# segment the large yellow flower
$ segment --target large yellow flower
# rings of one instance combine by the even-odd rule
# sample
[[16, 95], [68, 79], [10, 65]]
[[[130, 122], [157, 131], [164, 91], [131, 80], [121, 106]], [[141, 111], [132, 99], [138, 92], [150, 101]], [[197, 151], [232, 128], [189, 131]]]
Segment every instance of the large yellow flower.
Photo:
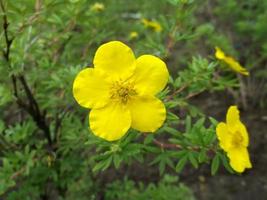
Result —
[[143, 132], [153, 132], [163, 125], [166, 117], [166, 112], [164, 104], [154, 96], [158, 93], [166, 86], [169, 76], [167, 68], [164, 62], [160, 59], [151, 55], [142, 55], [136, 59], [131, 49], [120, 41], [113, 41], [104, 44], [97, 49], [93, 62], [95, 68], [87, 68], [81, 71], [74, 80], [73, 87], [73, 93], [76, 100], [81, 106], [92, 109], [89, 115], [89, 122], [91, 130], [95, 135], [107, 140], [112, 141], [119, 139], [124, 136], [130, 127]]
[[246, 168], [250, 168], [252, 167], [249, 156], [247, 148], [249, 143], [249, 139], [247, 131], [245, 125], [240, 121], [239, 116], [239, 111], [237, 107], [238, 106], [231, 106], [228, 110], [226, 118], [226, 123], [222, 122], [218, 124], [216, 128], [216, 132], [218, 137], [220, 146], [227, 154], [230, 160], [230, 166], [236, 171], [240, 173], [242, 173], [245, 169]]
[[241, 74], [248, 76], [249, 74], [249, 73], [245, 68], [240, 65], [240, 63], [233, 58], [229, 56], [226, 56], [224, 52], [218, 47], [215, 47], [216, 52], [215, 53], [215, 57], [218, 59], [223, 61], [227, 64], [228, 64], [231, 69]]

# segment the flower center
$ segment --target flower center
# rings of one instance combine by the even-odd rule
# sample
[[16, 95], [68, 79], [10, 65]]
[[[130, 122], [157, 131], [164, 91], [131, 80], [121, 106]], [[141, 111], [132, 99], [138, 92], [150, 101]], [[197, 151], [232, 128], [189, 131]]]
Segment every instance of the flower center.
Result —
[[126, 81], [117, 81], [115, 82], [114, 82], [111, 88], [111, 98], [117, 100], [119, 100], [121, 103], [126, 104], [131, 97], [137, 94], [134, 88], [134, 84]]
[[232, 138], [232, 145], [237, 148], [242, 146], [243, 138], [240, 132], [236, 131], [238, 132], [235, 132]]

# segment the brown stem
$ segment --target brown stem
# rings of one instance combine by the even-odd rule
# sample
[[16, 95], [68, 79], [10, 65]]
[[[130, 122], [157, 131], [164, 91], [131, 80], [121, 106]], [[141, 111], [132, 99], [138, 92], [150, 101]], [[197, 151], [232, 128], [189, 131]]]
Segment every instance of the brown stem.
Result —
[[155, 144], [163, 149], [180, 149], [183, 147], [177, 144], [165, 143], [160, 141], [156, 139], [153, 140], [154, 144]]
[[186, 84], [180, 87], [180, 88], [176, 90], [170, 95], [166, 97], [167, 102], [168, 101], [172, 99], [178, 94], [180, 93], [190, 85], [188, 84]]
[[9, 24], [7, 18], [6, 11], [3, 3], [2, 0], [0, 0], [0, 5], [3, 12], [3, 27], [5, 39], [6, 45], [6, 50], [4, 51], [3, 52], [5, 60], [7, 61], [9, 60], [10, 50], [11, 45], [13, 41], [13, 37], [11, 40], [8, 36], [8, 30], [7, 32]]
[[[153, 142], [155, 144], [161, 148], [161, 149], [165, 149], [178, 150], [186, 149], [194, 151], [200, 151], [201, 149], [201, 148], [197, 146], [193, 146], [183, 147], [181, 145], [169, 143], [162, 142], [156, 139], [154, 139]], [[207, 154], [211, 157], [214, 156], [214, 155], [216, 151], [212, 148], [211, 148], [207, 150]]]
[[204, 90], [203, 90], [193, 93], [188, 94], [185, 98], [185, 99], [189, 99], [202, 93]]
[[[14, 93], [15, 98], [16, 96], [16, 101], [19, 106], [20, 107], [28, 112], [31, 116], [39, 128], [44, 132], [45, 136], [46, 137], [50, 147], [52, 147], [52, 141], [49, 127], [46, 122], [46, 119], [45, 112], [41, 113], [37, 102], [33, 94], [28, 85], [24, 76], [20, 74], [17, 78], [13, 73], [11, 77]], [[14, 38], [10, 39], [8, 35], [8, 27], [9, 25], [7, 17], [5, 8], [2, 0], [0, 0], [0, 5], [3, 12], [3, 27], [5, 38], [6, 45], [6, 49], [3, 52], [4, 59], [5, 59], [9, 67], [10, 68], [11, 68], [10, 61], [10, 49]], [[23, 101], [18, 94], [17, 81], [18, 79], [21, 83], [26, 94], [28, 102], [28, 104]]]

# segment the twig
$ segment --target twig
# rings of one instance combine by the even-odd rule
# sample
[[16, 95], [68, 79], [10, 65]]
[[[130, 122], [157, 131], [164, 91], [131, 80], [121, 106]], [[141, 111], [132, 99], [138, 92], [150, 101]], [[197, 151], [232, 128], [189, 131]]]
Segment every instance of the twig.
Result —
[[9, 60], [10, 48], [13, 41], [13, 37], [11, 40], [8, 36], [8, 30], [7, 32], [9, 24], [8, 22], [6, 13], [4, 5], [2, 1], [3, 0], [0, 0], [0, 5], [3, 12], [3, 27], [4, 33], [6, 44], [6, 49], [7, 50], [3, 51], [4, 58], [8, 61]]
[[[33, 94], [28, 85], [24, 76], [20, 74], [17, 78], [13, 73], [11, 77], [14, 93], [15, 98], [16, 96], [16, 101], [18, 105], [29, 113], [37, 125], [44, 133], [50, 147], [52, 147], [52, 141], [49, 127], [46, 122], [46, 119], [45, 112], [41, 113], [37, 102]], [[3, 12], [3, 27], [5, 38], [6, 45], [6, 49], [3, 52], [4, 59], [5, 59], [9, 67], [11, 66], [10, 63], [10, 49], [14, 38], [10, 39], [8, 35], [8, 27], [9, 25], [7, 17], [5, 8], [2, 0], [0, 0], [0, 5]], [[17, 81], [18, 79], [21, 83], [26, 94], [28, 102], [28, 104], [23, 101], [18, 94]]]
[[178, 145], [179, 144], [164, 143], [156, 139], [153, 140], [154, 144], [155, 144], [163, 149], [182, 149], [182, 146]]
[[193, 93], [188, 94], [188, 95], [184, 98], [188, 100], [189, 99], [202, 93], [203, 92], [205, 91], [203, 90]]
[[168, 101], [172, 99], [178, 94], [180, 93], [190, 85], [188, 84], [186, 84], [184, 85], [177, 90], [176, 90], [170, 95], [166, 97], [167, 102]]
[[14, 179], [13, 180], [17, 178], [19, 176], [26, 170], [26, 166], [23, 167], [19, 170], [15, 172], [15, 173], [11, 175], [10, 179]]
[[54, 131], [56, 136], [55, 139], [55, 144], [56, 146], [59, 140], [60, 134], [60, 130], [62, 123], [63, 118], [64, 118], [68, 111], [71, 107], [72, 106], [69, 106], [65, 108], [62, 112], [60, 116], [59, 117], [59, 113], [57, 113], [55, 119], [56, 119], [55, 122], [55, 129]]
[[[14, 179], [13, 180], [17, 178], [17, 177], [21, 175], [26, 171], [27, 167], [26, 165], [24, 166], [17, 171], [11, 175], [10, 179]], [[37, 163], [35, 162], [39, 159], [36, 158], [34, 158], [32, 159], [33, 163]]]
[[[201, 148], [197, 146], [192, 146], [182, 147], [181, 145], [169, 143], [162, 142], [156, 139], [154, 139], [153, 142], [155, 144], [161, 148], [162, 149], [163, 149], [180, 150], [185, 149], [193, 151], [197, 151], [197, 152], [201, 150]], [[211, 147], [212, 148], [207, 149], [207, 155], [213, 157], [216, 152], [216, 150], [215, 149]]]

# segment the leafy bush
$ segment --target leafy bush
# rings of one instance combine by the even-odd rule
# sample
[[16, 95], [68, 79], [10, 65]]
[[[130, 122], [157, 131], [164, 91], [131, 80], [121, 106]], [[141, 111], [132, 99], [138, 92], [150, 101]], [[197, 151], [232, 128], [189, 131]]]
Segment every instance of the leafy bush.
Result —
[[107, 186], [107, 189], [105, 193], [105, 199], [116, 200], [124, 199], [137, 200], [145, 200], [149, 199], [162, 200], [168, 199], [185, 200], [194, 200], [193, 194], [185, 185], [181, 184], [177, 185], [177, 178], [169, 175], [165, 175], [162, 181], [160, 181], [157, 185], [150, 183], [146, 188], [143, 183], [140, 183], [136, 186], [135, 182], [125, 179], [122, 181], [115, 181]]

